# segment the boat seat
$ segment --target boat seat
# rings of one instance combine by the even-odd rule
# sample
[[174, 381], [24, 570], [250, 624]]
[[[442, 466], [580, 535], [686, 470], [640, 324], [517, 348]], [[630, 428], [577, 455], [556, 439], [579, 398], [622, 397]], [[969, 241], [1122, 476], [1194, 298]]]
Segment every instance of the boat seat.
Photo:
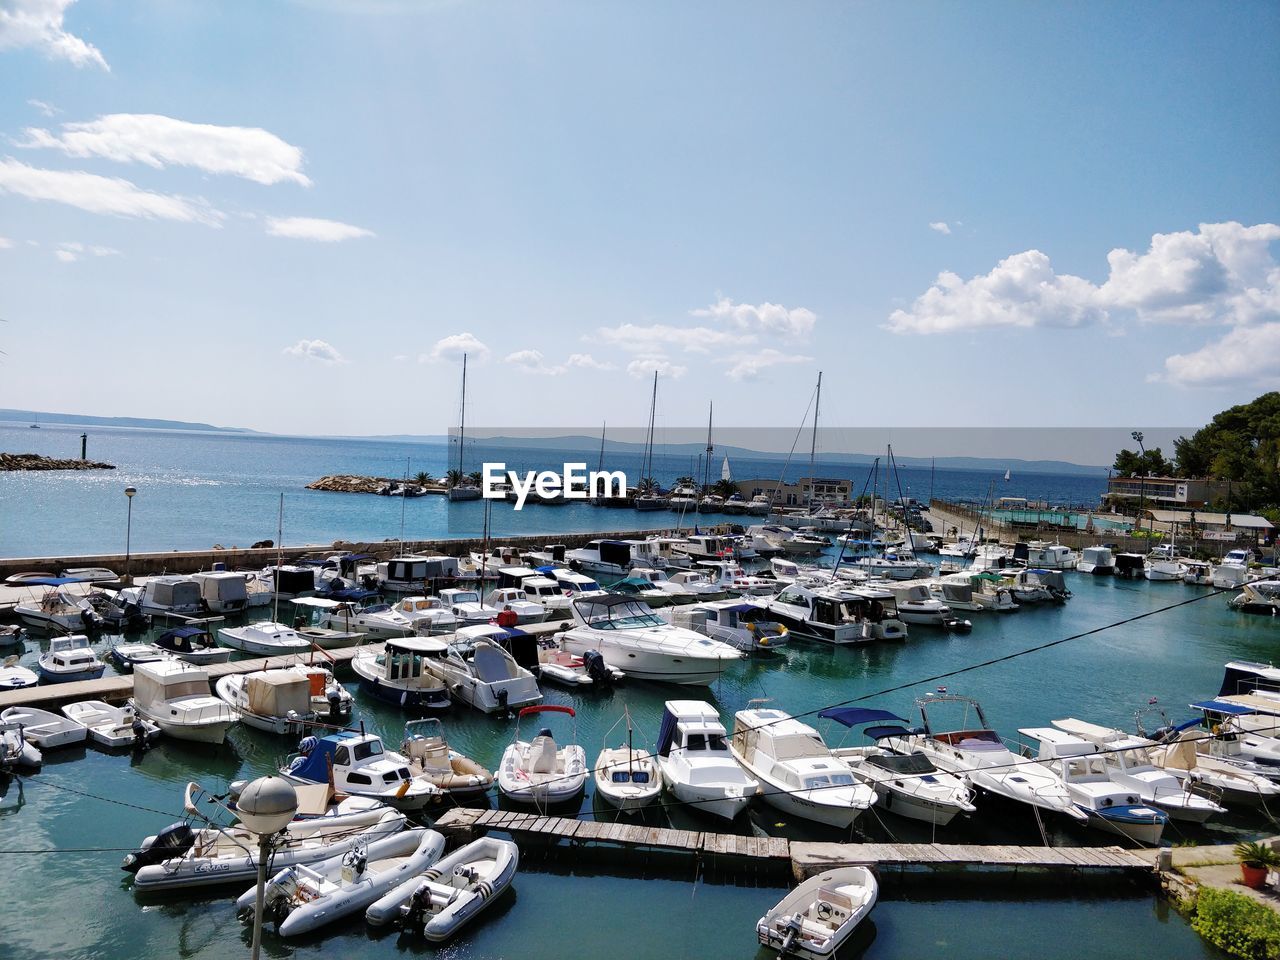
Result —
[[543, 735], [538, 735], [531, 745], [528, 756], [528, 770], [533, 773], [554, 773], [557, 765], [557, 748], [553, 738]]

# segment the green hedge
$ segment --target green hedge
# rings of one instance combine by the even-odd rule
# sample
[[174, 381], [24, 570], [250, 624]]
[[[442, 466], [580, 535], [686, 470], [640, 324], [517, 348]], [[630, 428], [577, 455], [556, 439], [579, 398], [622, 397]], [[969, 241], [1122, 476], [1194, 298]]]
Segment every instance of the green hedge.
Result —
[[1209, 942], [1233, 956], [1253, 960], [1280, 960], [1280, 914], [1243, 894], [1211, 888], [1201, 888], [1196, 897], [1190, 921], [1193, 929]]

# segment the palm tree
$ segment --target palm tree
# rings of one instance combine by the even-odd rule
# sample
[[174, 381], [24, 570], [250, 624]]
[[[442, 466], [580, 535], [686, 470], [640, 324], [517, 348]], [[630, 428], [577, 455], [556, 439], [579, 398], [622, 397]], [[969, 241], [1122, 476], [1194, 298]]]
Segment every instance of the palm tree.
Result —
[[721, 479], [712, 484], [711, 490], [717, 495], [726, 499], [738, 493], [737, 485], [731, 480]]
[[454, 469], [447, 470], [445, 481], [447, 487], [453, 487], [461, 485], [464, 476], [460, 470]]
[[675, 479], [674, 484], [675, 487], [686, 487], [696, 489], [698, 485], [692, 476], [680, 476]]
[[639, 480], [637, 487], [637, 491], [642, 495], [655, 495], [659, 490], [659, 486], [656, 479], [652, 477], [644, 477]]
[[416, 474], [415, 479], [416, 483], [421, 486], [425, 486], [432, 483], [434, 479], [430, 473], [425, 471], [421, 471]]
[[483, 480], [483, 471], [474, 471], [467, 474], [467, 478], [474, 486], [480, 486]]

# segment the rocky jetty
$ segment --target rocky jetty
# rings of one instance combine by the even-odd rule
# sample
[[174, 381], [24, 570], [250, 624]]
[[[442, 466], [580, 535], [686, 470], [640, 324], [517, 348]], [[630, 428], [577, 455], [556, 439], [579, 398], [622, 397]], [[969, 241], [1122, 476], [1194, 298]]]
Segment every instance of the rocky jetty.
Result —
[[402, 480], [396, 479], [354, 475], [327, 475], [307, 485], [306, 489], [334, 492], [361, 493], [399, 496], [404, 492], [411, 497], [420, 496], [430, 493], [445, 493], [443, 485], [431, 484], [424, 486], [411, 481], [407, 484]]
[[115, 465], [103, 462], [75, 459], [58, 459], [32, 453], [15, 454], [11, 453], [0, 453], [0, 471], [36, 471], [116, 469]]

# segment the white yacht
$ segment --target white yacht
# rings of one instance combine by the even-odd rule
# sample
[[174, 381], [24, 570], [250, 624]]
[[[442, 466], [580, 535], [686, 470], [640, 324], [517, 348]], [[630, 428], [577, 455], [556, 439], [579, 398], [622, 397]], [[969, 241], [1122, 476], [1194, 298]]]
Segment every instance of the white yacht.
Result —
[[1114, 573], [1115, 567], [1115, 559], [1112, 549], [1105, 545], [1082, 548], [1080, 559], [1075, 567], [1078, 572], [1095, 575], [1110, 575]]
[[712, 585], [716, 588], [733, 595], [758, 596], [772, 595], [777, 589], [776, 581], [769, 578], [748, 574], [736, 561], [726, 560], [700, 560], [697, 567], [708, 571]]
[[359, 631], [330, 627], [330, 614], [340, 606], [339, 601], [318, 597], [301, 597], [293, 601], [295, 612], [294, 630], [300, 637], [319, 649], [337, 649], [360, 645], [367, 636]]
[[413, 636], [417, 631], [416, 624], [403, 613], [386, 603], [377, 603], [361, 605], [352, 601], [337, 601], [333, 606], [325, 605], [323, 609], [327, 611], [324, 616], [316, 619], [315, 625], [348, 632], [357, 632], [374, 639], [386, 639]]
[[953, 612], [977, 612], [989, 609], [975, 595], [974, 585], [968, 575], [960, 574], [943, 576], [926, 580], [931, 596], [945, 604]]
[[[459, 619], [440, 598], [433, 596], [405, 596], [390, 607], [392, 613], [407, 620], [413, 632], [418, 635], [431, 635], [452, 632], [460, 625]], [[397, 620], [390, 629], [400, 629]]]
[[139, 664], [135, 669], [132, 704], [139, 716], [158, 725], [164, 734], [173, 738], [221, 745], [229, 728], [239, 720], [239, 716], [221, 700], [210, 693], [207, 671], [178, 660]]
[[384, 593], [418, 595], [432, 592], [433, 585], [457, 580], [462, 572], [457, 558], [436, 556], [406, 555], [376, 564], [376, 575], [379, 587]]
[[[896, 752], [906, 754], [919, 752], [941, 769], [967, 778], [973, 785], [986, 791], [1045, 811], [1063, 814], [1082, 822], [1088, 818], [1076, 805], [1060, 776], [1010, 751], [988, 723], [979, 703], [970, 698], [938, 693], [915, 701], [922, 720], [920, 731], [886, 738], [884, 742]], [[960, 713], [958, 720], [938, 721], [941, 713]]]
[[540, 605], [548, 611], [548, 615], [554, 614], [558, 616], [568, 614], [570, 598], [566, 595], [557, 581], [547, 576], [539, 575], [524, 579], [521, 583], [526, 599]]
[[562, 593], [571, 600], [579, 598], [607, 595], [598, 582], [592, 578], [574, 570], [559, 568], [549, 571], [549, 575], [559, 585]]
[[770, 613], [759, 603], [732, 598], [688, 605], [664, 611], [664, 618], [675, 625], [692, 630], [746, 652], [771, 652], [786, 646], [789, 640], [789, 628], [771, 619]]
[[1077, 569], [1081, 556], [1067, 546], [1057, 543], [1048, 544], [1041, 541], [1031, 541], [1026, 544], [1028, 556], [1024, 557], [1027, 567], [1064, 571]]
[[1228, 604], [1232, 609], [1248, 613], [1254, 613], [1272, 616], [1280, 616], [1280, 579], [1249, 581], [1242, 585], [1242, 592], [1231, 599]]
[[797, 582], [786, 587], [775, 597], [764, 599], [759, 602], [773, 619], [787, 627], [791, 635], [838, 645], [870, 642], [875, 637], [872, 621], [861, 616], [854, 606], [826, 589]]
[[1211, 817], [1225, 812], [1225, 807], [1190, 788], [1191, 784], [1154, 765], [1150, 754], [1155, 742], [1145, 738], [1071, 718], [1051, 721], [1054, 728], [1091, 743], [1102, 760], [1112, 782], [1131, 791], [1141, 802], [1159, 807], [1173, 820], [1201, 824]]
[[897, 617], [904, 623], [946, 628], [958, 621], [947, 603], [933, 596], [930, 582], [923, 580], [910, 580], [912, 581], [887, 582], [884, 586], [893, 596], [896, 603]]
[[528, 598], [523, 590], [517, 587], [499, 587], [489, 592], [484, 599], [484, 605], [497, 611], [509, 609], [516, 614], [518, 625], [523, 625], [542, 622], [547, 619], [549, 612], [546, 607]]
[[748, 774], [734, 759], [726, 742], [726, 732], [715, 709], [705, 701], [666, 701], [655, 756], [666, 787], [680, 800], [703, 812], [730, 820], [742, 813], [759, 788], [759, 782]]
[[43, 683], [58, 683], [100, 679], [107, 666], [93, 650], [87, 637], [82, 634], [65, 635], [50, 638], [48, 650], [38, 658], [37, 670]]
[[1212, 586], [1218, 589], [1230, 589], [1238, 587], [1245, 583], [1249, 576], [1249, 565], [1253, 559], [1252, 551], [1245, 549], [1236, 549], [1228, 552], [1212, 570], [1211, 581]]
[[484, 603], [478, 590], [457, 588], [447, 588], [439, 592], [440, 599], [449, 609], [459, 622], [465, 625], [486, 624], [496, 620], [500, 610]]
[[866, 556], [842, 561], [841, 566], [861, 571], [869, 577], [877, 577], [898, 581], [911, 580], [930, 576], [933, 571], [932, 565], [916, 559], [912, 556], [887, 553], [877, 556]]
[[1144, 578], [1150, 581], [1181, 581], [1185, 575], [1186, 569], [1172, 546], [1163, 544], [1155, 547], [1148, 553], [1144, 563]]
[[623, 671], [628, 677], [688, 685], [707, 685], [715, 681], [732, 662], [742, 659], [744, 655], [734, 648], [689, 630], [668, 624], [637, 599], [621, 595], [576, 598], [571, 605], [574, 625], [560, 636], [562, 647], [569, 652], [582, 655], [589, 651], [599, 651], [607, 664]]
[[238, 714], [242, 722], [259, 730], [280, 735], [300, 735], [310, 722], [316, 719], [312, 706], [310, 684], [306, 675], [287, 669], [273, 669], [244, 674], [229, 674], [218, 678], [215, 684], [216, 694]]
[[1206, 561], [1191, 559], [1185, 559], [1182, 561], [1185, 571], [1183, 578], [1184, 583], [1191, 585], [1207, 586], [1211, 585], [1212, 577], [1212, 565]]
[[445, 684], [452, 699], [463, 702], [485, 713], [503, 713], [539, 703], [542, 698], [535, 678], [529, 670], [517, 664], [512, 654], [490, 636], [491, 632], [505, 633], [504, 628], [485, 624], [461, 628], [449, 639], [444, 654], [427, 658], [424, 667]]
[[1145, 802], [1131, 784], [1112, 780], [1113, 766], [1109, 765], [1094, 743], [1053, 727], [1043, 728], [1021, 728], [1019, 732], [1040, 742], [1036, 760], [1062, 779], [1076, 804], [1087, 815], [1090, 826], [1131, 840], [1148, 847], [1157, 847], [1170, 814], [1153, 803]]
[[876, 792], [872, 787], [855, 780], [847, 764], [833, 755], [816, 730], [778, 709], [749, 709], [736, 712], [730, 752], [751, 777], [759, 781], [763, 800], [784, 813], [840, 828], [849, 828], [860, 815], [876, 802]]
[[573, 570], [609, 577], [625, 577], [632, 564], [632, 541], [600, 539], [591, 541], [584, 547], [566, 551], [565, 560]]
[[241, 627], [223, 628], [218, 631], [219, 642], [225, 647], [260, 656], [272, 656], [306, 652], [312, 648], [311, 641], [302, 637], [292, 628], [280, 623], [269, 621], [259, 621]]
[[401, 812], [417, 811], [442, 799], [442, 791], [421, 774], [414, 776], [407, 758], [398, 753], [386, 750], [380, 738], [374, 734], [343, 731], [322, 737], [306, 737], [299, 743], [299, 752], [280, 769], [280, 775], [295, 784], [330, 783], [336, 791], [352, 796], [375, 799]]

